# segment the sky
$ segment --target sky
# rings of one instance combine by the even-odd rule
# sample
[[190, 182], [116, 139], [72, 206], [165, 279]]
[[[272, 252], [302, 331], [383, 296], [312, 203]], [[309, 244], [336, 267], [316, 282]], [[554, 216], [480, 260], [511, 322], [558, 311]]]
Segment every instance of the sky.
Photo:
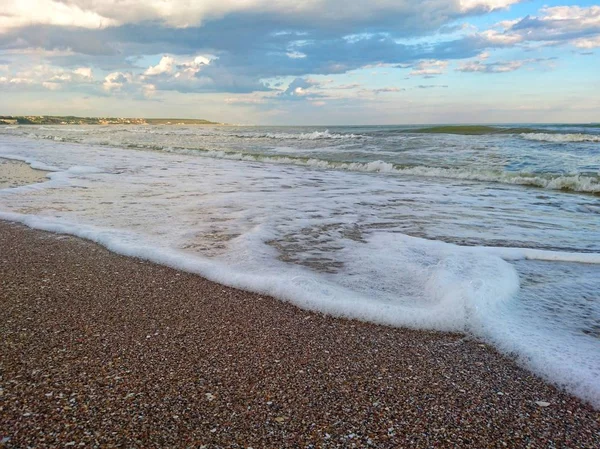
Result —
[[596, 0], [560, 1], [514, 0], [25, 0], [2, 0], [0, 7], [0, 115], [59, 115], [197, 118], [240, 124], [307, 125], [441, 123], [600, 122], [600, 6]]

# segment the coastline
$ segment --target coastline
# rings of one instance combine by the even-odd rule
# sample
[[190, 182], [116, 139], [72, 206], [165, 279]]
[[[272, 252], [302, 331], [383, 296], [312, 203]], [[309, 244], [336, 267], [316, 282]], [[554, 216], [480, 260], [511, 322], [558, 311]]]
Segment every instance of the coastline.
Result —
[[47, 175], [51, 172], [32, 168], [29, 164], [24, 162], [0, 157], [0, 189], [9, 188], [48, 181]]
[[3, 406], [0, 410], [0, 439], [6, 447], [74, 445], [123, 445], [129, 447], [180, 447], [204, 444], [208, 447], [311, 447], [426, 447], [430, 446], [517, 447], [598, 447], [600, 443], [600, 412], [534, 376], [488, 346], [459, 335], [392, 328], [308, 312], [272, 298], [226, 287], [195, 275], [112, 253], [93, 243], [73, 237], [33, 230], [0, 220], [0, 297], [3, 307], [1, 354]]

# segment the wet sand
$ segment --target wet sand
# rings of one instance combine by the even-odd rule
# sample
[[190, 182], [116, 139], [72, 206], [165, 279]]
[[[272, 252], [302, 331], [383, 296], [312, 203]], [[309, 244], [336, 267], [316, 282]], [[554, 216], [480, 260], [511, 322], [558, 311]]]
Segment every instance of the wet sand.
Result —
[[24, 162], [0, 158], [0, 189], [15, 187], [35, 183], [44, 182], [49, 179], [45, 176], [50, 172], [34, 169]]
[[99, 246], [73, 237], [59, 236], [0, 221], [0, 356], [0, 447], [205, 447], [209, 448], [356, 447], [600, 447], [600, 412], [549, 385], [485, 345], [459, 335], [396, 329], [306, 312], [275, 299], [222, 286], [197, 276], [111, 253]]

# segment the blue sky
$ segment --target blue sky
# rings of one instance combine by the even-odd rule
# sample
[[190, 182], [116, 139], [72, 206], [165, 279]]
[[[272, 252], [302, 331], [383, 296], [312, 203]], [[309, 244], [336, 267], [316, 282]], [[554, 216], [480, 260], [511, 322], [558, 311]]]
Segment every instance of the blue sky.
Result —
[[187, 117], [248, 124], [352, 124], [574, 122], [600, 121], [600, 6], [591, 1], [431, 0], [422, 3], [409, 0], [312, 0], [308, 2], [253, 0], [188, 1], [180, 0], [5, 0], [0, 9], [0, 114], [64, 114], [106, 116]]

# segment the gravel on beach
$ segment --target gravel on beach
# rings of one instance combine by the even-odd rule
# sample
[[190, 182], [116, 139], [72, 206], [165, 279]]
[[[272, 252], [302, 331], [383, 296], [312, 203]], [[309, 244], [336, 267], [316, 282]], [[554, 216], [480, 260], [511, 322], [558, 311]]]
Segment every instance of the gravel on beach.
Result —
[[197, 276], [139, 260], [116, 255], [95, 244], [72, 237], [31, 230], [19, 225], [0, 221], [0, 448], [98, 447], [151, 448], [271, 448], [532, 447], [600, 447], [600, 411], [546, 383], [483, 343], [460, 335], [391, 328], [307, 312], [273, 298], [225, 287]]

